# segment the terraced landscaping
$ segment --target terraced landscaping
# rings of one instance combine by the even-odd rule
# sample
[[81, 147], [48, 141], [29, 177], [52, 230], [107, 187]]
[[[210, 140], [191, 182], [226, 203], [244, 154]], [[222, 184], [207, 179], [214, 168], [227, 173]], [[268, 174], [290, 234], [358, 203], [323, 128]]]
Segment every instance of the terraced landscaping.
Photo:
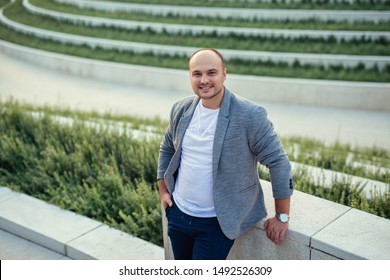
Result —
[[388, 10], [390, 9], [388, 0], [366, 1], [350, 1], [340, 0], [336, 1], [324, 0], [321, 1], [311, 0], [291, 1], [287, 0], [268, 0], [261, 1], [247, 0], [238, 0], [240, 1], [224, 0], [213, 1], [205, 0], [200, 0], [191, 2], [186, 0], [172, 0], [174, 1], [166, 0], [117, 0], [117, 2], [139, 3], [144, 4], [173, 5], [212, 7], [247, 8], [270, 9], [324, 9], [347, 10]]
[[[329, 34], [319, 37], [297, 29], [297, 34], [290, 36], [288, 32], [268, 35], [264, 33], [264, 28], [255, 28], [258, 34], [243, 34], [245, 30], [233, 28], [225, 32], [209, 29], [205, 31], [188, 30], [189, 22], [186, 30], [176, 17], [151, 17], [163, 24], [163, 28], [157, 28], [153, 25], [156, 21], [145, 21], [152, 16], [145, 14], [135, 14], [147, 17], [141, 21], [132, 19], [133, 25], [129, 27], [118, 25], [118, 21], [112, 23], [112, 19], [130, 19], [135, 13], [99, 11], [97, 15], [90, 9], [78, 8], [69, 4], [57, 3], [66, 1], [18, 0], [4, 10], [3, 28], [0, 32], [0, 38], [21, 44], [58, 52], [98, 59], [112, 60], [117, 62], [183, 69], [187, 67], [187, 57], [194, 49], [207, 46], [225, 50], [230, 73], [272, 76], [340, 80], [386, 82], [390, 81], [390, 71], [389, 42], [390, 32], [383, 31], [376, 35], [367, 30], [359, 36], [359, 32], [355, 32], [353, 37], [344, 37], [341, 33], [336, 36]], [[85, 15], [76, 21], [71, 17], [76, 14], [83, 15], [94, 14], [94, 26]], [[378, 24], [368, 23], [367, 28], [382, 25], [384, 30], [389, 30], [390, 21]], [[181, 31], [174, 30], [172, 25], [164, 24], [167, 18], [175, 22], [175, 26], [180, 25]], [[49, 14], [54, 11], [61, 11], [63, 17], [59, 18]], [[345, 23], [333, 23], [329, 26], [338, 26], [341, 30]], [[41, 8], [39, 15], [34, 8]], [[323, 29], [328, 24], [321, 22]], [[110, 49], [110, 54], [105, 54], [106, 49]], [[185, 16], [184, 20], [193, 20]], [[95, 23], [99, 18], [100, 24]], [[136, 25], [142, 23], [142, 27]]]

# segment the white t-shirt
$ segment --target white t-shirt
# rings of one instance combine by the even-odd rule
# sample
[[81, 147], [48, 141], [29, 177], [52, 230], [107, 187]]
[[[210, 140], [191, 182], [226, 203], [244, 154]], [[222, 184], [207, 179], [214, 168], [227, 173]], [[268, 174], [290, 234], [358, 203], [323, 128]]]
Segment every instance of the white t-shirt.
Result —
[[214, 136], [218, 117], [219, 109], [212, 110], [204, 107], [201, 100], [196, 108], [191, 121], [187, 129], [183, 139], [180, 166], [173, 194], [178, 207], [186, 214], [197, 217], [216, 217], [213, 195], [213, 182], [212, 159]]

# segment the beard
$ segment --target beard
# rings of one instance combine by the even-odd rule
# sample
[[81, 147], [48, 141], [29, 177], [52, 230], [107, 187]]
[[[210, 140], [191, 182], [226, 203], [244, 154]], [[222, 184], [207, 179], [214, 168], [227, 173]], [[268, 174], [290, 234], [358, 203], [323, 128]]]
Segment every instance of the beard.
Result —
[[213, 98], [220, 94], [222, 91], [223, 93], [223, 87], [219, 88], [215, 88], [213, 84], [212, 86], [202, 86], [201, 88], [197, 87], [195, 91], [195, 94], [199, 96], [201, 98], [205, 100], [208, 100]]

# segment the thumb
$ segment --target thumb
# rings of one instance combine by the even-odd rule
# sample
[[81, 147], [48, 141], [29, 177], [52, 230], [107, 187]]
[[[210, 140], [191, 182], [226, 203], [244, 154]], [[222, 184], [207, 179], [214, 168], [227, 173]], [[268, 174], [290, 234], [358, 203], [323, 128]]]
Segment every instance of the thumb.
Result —
[[171, 197], [172, 196], [169, 195], [165, 196], [164, 201], [169, 207], [172, 207], [173, 205], [173, 201], [172, 203]]
[[173, 205], [173, 203], [170, 197], [169, 199], [168, 197], [167, 201], [167, 205], [168, 203], [169, 207], [172, 207]]
[[267, 230], [268, 226], [269, 220], [267, 219], [264, 224], [264, 230]]

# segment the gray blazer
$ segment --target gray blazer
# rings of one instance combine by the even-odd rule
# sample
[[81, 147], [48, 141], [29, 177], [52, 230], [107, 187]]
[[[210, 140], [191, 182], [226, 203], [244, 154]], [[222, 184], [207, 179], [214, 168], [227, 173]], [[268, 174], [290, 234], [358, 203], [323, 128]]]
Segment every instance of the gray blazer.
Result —
[[[213, 182], [215, 207], [219, 223], [225, 235], [230, 239], [234, 239], [267, 215], [264, 201], [264, 197], [259, 178], [257, 166], [258, 162], [269, 168], [274, 198], [286, 198], [292, 195], [293, 189], [290, 164], [271, 123], [267, 118], [267, 113], [263, 108], [247, 100], [238, 97], [225, 88], [224, 95], [221, 105], [216, 128], [213, 149]], [[171, 111], [169, 126], [160, 146], [158, 166], [158, 179], [164, 178], [169, 192], [174, 192], [175, 180], [180, 162], [182, 141], [195, 109], [200, 99], [197, 95], [179, 101], [175, 103]]]

